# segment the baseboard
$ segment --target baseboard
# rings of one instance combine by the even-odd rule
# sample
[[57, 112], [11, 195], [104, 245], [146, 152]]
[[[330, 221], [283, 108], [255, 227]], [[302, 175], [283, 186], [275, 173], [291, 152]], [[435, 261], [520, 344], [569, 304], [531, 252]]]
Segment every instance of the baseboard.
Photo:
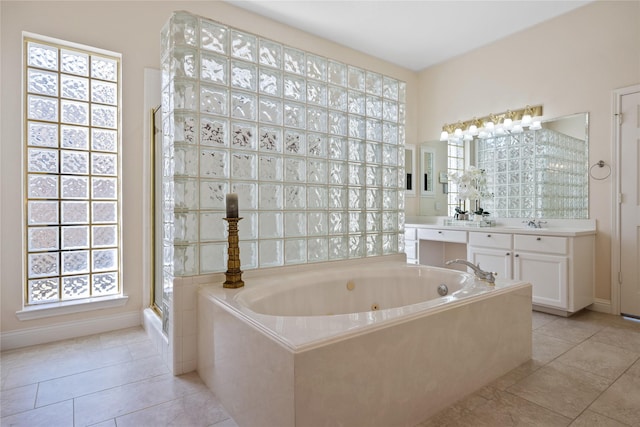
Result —
[[22, 330], [5, 332], [0, 335], [0, 350], [7, 350], [57, 341], [132, 327], [139, 326], [142, 324], [142, 313], [139, 311], [135, 311], [114, 315], [60, 323], [54, 325], [23, 329]]
[[604, 313], [611, 314], [611, 302], [612, 301], [603, 299], [595, 298], [594, 303], [587, 307], [587, 309], [598, 312]]

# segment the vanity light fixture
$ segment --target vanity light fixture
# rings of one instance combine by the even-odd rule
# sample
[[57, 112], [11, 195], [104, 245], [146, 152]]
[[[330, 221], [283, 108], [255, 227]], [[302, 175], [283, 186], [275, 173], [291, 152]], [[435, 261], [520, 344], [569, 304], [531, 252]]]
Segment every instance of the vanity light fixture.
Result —
[[455, 130], [455, 125], [445, 125], [444, 127], [443, 125], [443, 130], [441, 134], [440, 141], [447, 141], [449, 138], [449, 134], [453, 133]]
[[443, 125], [440, 141], [447, 141], [451, 139], [470, 141], [476, 138], [484, 139], [496, 135], [503, 135], [509, 133], [521, 133], [527, 128], [533, 130], [537, 130], [541, 129], [541, 118], [543, 114], [543, 105], [529, 106], [528, 104], [526, 107], [497, 114], [490, 114], [481, 118], [474, 118], [470, 120], [460, 121], [454, 124], [447, 124]]

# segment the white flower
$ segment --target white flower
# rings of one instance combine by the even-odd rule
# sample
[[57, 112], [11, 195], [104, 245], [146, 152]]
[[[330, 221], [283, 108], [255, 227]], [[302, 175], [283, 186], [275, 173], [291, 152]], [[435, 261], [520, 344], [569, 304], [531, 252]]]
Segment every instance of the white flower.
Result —
[[458, 200], [480, 200], [482, 196], [482, 189], [486, 183], [485, 171], [474, 166], [471, 166], [461, 173], [450, 172], [448, 176], [451, 181], [457, 184], [458, 188]]

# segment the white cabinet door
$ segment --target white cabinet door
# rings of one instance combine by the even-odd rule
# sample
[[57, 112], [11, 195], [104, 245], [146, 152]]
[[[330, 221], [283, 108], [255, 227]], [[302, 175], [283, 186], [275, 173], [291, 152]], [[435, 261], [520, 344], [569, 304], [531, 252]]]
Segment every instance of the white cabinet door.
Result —
[[414, 264], [418, 264], [418, 249], [417, 251], [418, 242], [414, 240], [407, 240], [409, 241], [405, 241], [405, 251], [407, 263]]
[[556, 256], [524, 252], [516, 252], [514, 255], [514, 279], [531, 282], [533, 290], [533, 303], [565, 310], [568, 310], [568, 257], [562, 256]]
[[468, 260], [474, 264], [479, 265], [482, 270], [495, 273], [498, 280], [510, 280], [512, 277], [512, 260], [511, 251], [507, 249], [492, 249], [470, 246], [468, 248]]

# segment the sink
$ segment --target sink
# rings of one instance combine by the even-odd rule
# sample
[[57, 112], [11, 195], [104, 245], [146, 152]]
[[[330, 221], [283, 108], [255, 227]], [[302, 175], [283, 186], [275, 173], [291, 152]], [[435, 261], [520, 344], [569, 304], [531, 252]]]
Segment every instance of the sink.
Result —
[[497, 226], [497, 228], [511, 229], [516, 230], [541, 231], [549, 229], [547, 227], [537, 228], [528, 227], [524, 225], [520, 226], [517, 226], [508, 225], [504, 226]]

